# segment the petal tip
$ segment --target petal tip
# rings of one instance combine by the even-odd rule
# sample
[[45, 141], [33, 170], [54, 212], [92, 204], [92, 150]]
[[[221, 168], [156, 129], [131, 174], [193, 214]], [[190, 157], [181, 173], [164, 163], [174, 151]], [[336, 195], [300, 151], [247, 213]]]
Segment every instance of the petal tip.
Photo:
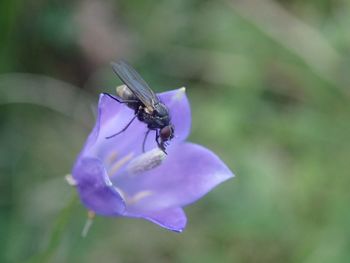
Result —
[[158, 211], [140, 211], [135, 213], [135, 211], [130, 213], [131, 212], [126, 212], [125, 216], [136, 218], [140, 218], [145, 219], [165, 229], [175, 232], [180, 233], [185, 229], [187, 222], [187, 218], [185, 213], [181, 207], [177, 207], [179, 208], [171, 208]]
[[181, 227], [177, 228], [167, 226], [158, 224], [159, 223], [155, 223], [157, 224], [165, 229], [173, 232], [176, 233], [180, 234], [181, 233], [184, 231], [186, 226]]
[[100, 102], [103, 98], [108, 97], [105, 93], [100, 93], [99, 96], [99, 100]]
[[172, 99], [176, 101], [177, 100], [179, 101], [183, 99], [186, 94], [186, 87], [182, 87], [176, 90], [178, 91], [174, 94], [174, 95]]
[[229, 179], [237, 177], [236, 176], [226, 164], [224, 164], [226, 167], [226, 173], [225, 171], [226, 175], [226, 179]]
[[179, 234], [183, 232], [185, 228], [184, 226], [183, 228], [175, 229], [168, 229], [176, 233], [180, 233]]
[[[232, 171], [226, 164], [226, 163], [217, 156], [217, 159], [220, 164], [221, 162], [221, 169], [220, 174], [221, 180], [220, 184], [221, 183], [227, 180], [232, 179], [236, 176]], [[215, 155], [214, 152], [213, 154]]]

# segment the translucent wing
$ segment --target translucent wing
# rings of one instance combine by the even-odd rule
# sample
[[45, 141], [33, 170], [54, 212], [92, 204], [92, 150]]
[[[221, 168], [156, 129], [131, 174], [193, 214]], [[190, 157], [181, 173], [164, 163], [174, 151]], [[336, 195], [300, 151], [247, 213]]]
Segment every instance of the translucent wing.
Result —
[[111, 65], [114, 71], [119, 77], [123, 82], [134, 94], [149, 110], [153, 111], [155, 105], [159, 100], [156, 95], [151, 89], [148, 85], [136, 71], [136, 70], [126, 62], [121, 60], [117, 62], [112, 62]]

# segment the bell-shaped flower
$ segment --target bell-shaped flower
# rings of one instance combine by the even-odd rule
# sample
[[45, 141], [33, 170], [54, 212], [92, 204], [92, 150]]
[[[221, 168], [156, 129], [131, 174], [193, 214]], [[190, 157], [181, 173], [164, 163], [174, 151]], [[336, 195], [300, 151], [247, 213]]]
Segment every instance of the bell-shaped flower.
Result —
[[110, 139], [105, 138], [123, 129], [134, 115], [134, 111], [125, 105], [119, 103], [104, 94], [100, 95], [97, 120], [95, 125], [75, 163], [72, 173], [82, 203], [91, 211], [104, 216], [120, 216], [146, 219], [170, 230], [181, 232], [186, 224], [186, 217], [183, 207], [196, 201], [216, 186], [234, 175], [227, 167], [213, 152], [199, 145], [191, 143], [185, 141], [190, 132], [191, 118], [190, 107], [184, 88], [157, 94], [161, 101], [168, 107], [172, 122], [175, 128], [175, 136], [169, 143], [166, 155], [158, 148], [155, 139], [155, 131], [151, 131], [147, 139], [143, 153], [142, 146], [147, 127], [145, 123], [135, 120], [126, 131]]

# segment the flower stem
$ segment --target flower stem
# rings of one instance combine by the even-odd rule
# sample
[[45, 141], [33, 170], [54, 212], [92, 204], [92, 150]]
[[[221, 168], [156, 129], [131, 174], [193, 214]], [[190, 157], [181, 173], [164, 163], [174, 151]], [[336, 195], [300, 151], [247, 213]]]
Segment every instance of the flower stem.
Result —
[[67, 204], [61, 211], [57, 217], [56, 221], [54, 224], [50, 239], [49, 238], [48, 244], [45, 250], [39, 254], [35, 255], [26, 262], [28, 263], [37, 263], [50, 262], [55, 253], [59, 247], [59, 246], [64, 235], [65, 229], [68, 223], [72, 213], [75, 205], [78, 199], [75, 192], [70, 199]]

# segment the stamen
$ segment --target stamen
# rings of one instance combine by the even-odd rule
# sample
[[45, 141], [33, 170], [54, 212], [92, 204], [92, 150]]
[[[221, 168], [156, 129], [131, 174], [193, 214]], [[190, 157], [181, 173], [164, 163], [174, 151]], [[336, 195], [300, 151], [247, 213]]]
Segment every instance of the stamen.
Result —
[[158, 148], [149, 151], [145, 153], [140, 155], [129, 163], [127, 167], [127, 170], [130, 175], [135, 175], [152, 169], [158, 166], [162, 163], [166, 156], [166, 155], [163, 151]]
[[134, 204], [147, 197], [153, 194], [153, 192], [149, 190], [143, 190], [145, 191], [141, 191], [137, 193], [133, 196], [128, 199], [127, 198], [127, 202], [129, 205]]
[[88, 210], [87, 219], [87, 220], [82, 231], [81, 236], [85, 238], [87, 235], [93, 223], [93, 221], [95, 217], [95, 215], [96, 215], [94, 211], [90, 210]]
[[78, 183], [77, 182], [72, 176], [71, 174], [67, 174], [66, 176], [65, 174], [65, 179], [70, 186], [77, 186]]
[[109, 164], [113, 164], [117, 159], [118, 155], [116, 151], [113, 151], [109, 153], [106, 159], [106, 162]]
[[113, 164], [113, 165], [110, 169], [109, 175], [111, 176], [113, 175], [125, 164], [133, 157], [134, 153], [129, 153], [129, 154], [125, 156]]
[[136, 203], [145, 198], [153, 194], [153, 191], [147, 190], [141, 191], [132, 196], [130, 196], [125, 192], [119, 188], [115, 187], [115, 188], [121, 196], [127, 205], [131, 205]]

